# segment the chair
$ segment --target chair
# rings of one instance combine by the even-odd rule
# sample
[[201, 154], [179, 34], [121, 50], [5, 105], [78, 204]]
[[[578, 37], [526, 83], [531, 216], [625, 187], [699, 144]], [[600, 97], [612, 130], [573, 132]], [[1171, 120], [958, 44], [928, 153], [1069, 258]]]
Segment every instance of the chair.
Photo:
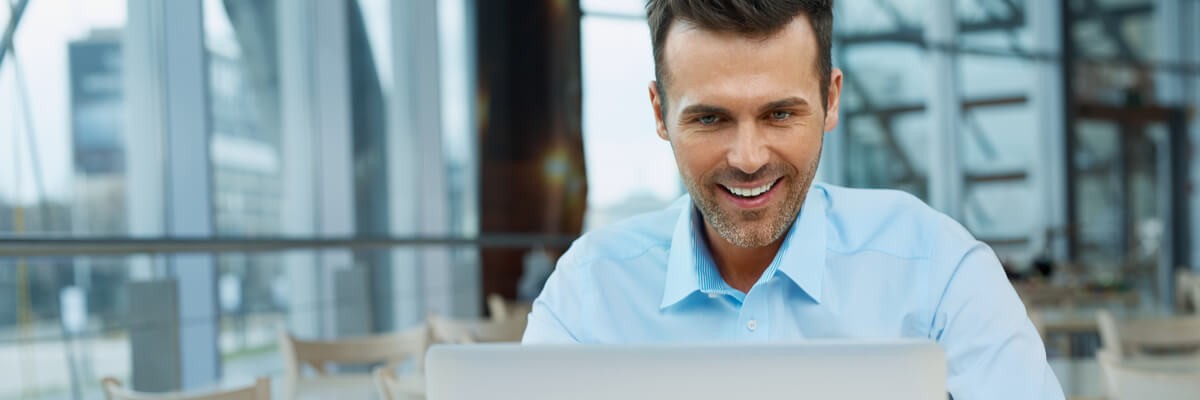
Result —
[[1041, 285], [1032, 286], [1030, 285], [1017, 285], [1015, 288], [1020, 298], [1025, 306], [1030, 309], [1046, 307], [1064, 307], [1073, 305], [1074, 301], [1079, 295], [1080, 289], [1072, 287], [1064, 287]]
[[406, 376], [402, 378], [398, 377], [395, 369], [389, 366], [383, 366], [374, 370], [373, 374], [373, 378], [380, 395], [383, 400], [423, 400], [425, 397], [425, 384], [423, 376]]
[[117, 378], [107, 377], [102, 380], [102, 387], [107, 400], [271, 400], [270, 382], [268, 378], [262, 377], [258, 378], [254, 385], [238, 389], [217, 391], [193, 394], [187, 394], [175, 392], [171, 393], [148, 393], [136, 392], [125, 388]]
[[450, 319], [431, 315], [428, 321], [434, 343], [461, 344], [495, 342], [520, 342], [523, 335], [527, 319], [524, 316], [497, 321], [493, 320], [472, 320]]
[[496, 293], [493, 293], [487, 296], [487, 304], [489, 313], [493, 321], [502, 321], [511, 318], [526, 318], [532, 309], [532, 303], [521, 301], [511, 301]]
[[1176, 271], [1175, 284], [1175, 305], [1177, 310], [1185, 311], [1190, 310], [1200, 313], [1200, 304], [1197, 303], [1197, 297], [1196, 290], [1200, 288], [1200, 279], [1188, 269], [1181, 269]]
[[[284, 332], [281, 340], [281, 353], [284, 357], [285, 373], [286, 398], [293, 399], [299, 392], [299, 386], [303, 383], [310, 382], [316, 384], [327, 382], [341, 387], [372, 391], [371, 376], [364, 374], [338, 374], [335, 380], [327, 371], [327, 364], [379, 364], [398, 365], [410, 360], [417, 371], [421, 369], [425, 352], [431, 341], [429, 328], [425, 325], [416, 328], [397, 333], [379, 335], [330, 341], [313, 341], [299, 340]], [[303, 365], [307, 365], [316, 372], [317, 378], [304, 378], [301, 370]]]
[[1200, 315], [1200, 279], [1192, 279], [1192, 289], [1190, 290], [1192, 306], [1194, 313]]
[[1171, 371], [1145, 367], [1141, 368], [1126, 364], [1117, 356], [1118, 352], [1113, 349], [1103, 349], [1097, 352], [1097, 358], [1104, 374], [1110, 400], [1137, 400], [1148, 399], [1163, 400], [1196, 399], [1200, 391], [1200, 372], [1192, 371]]
[[1200, 347], [1200, 316], [1146, 318], [1142, 319], [1118, 320], [1107, 310], [1100, 310], [1097, 315], [1097, 319], [1102, 347], [1110, 349], [1115, 360], [1119, 361], [1131, 355], [1158, 355], [1183, 350], [1190, 351]]

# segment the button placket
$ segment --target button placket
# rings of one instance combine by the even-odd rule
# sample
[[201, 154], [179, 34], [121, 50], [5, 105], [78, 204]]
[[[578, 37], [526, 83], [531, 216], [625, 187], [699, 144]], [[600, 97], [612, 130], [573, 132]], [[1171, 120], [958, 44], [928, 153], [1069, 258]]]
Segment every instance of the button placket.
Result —
[[739, 331], [740, 329], [743, 337], [756, 341], [765, 341], [767, 337], [767, 331], [769, 326], [767, 320], [768, 316], [764, 307], [766, 303], [763, 297], [764, 293], [761, 288], [757, 287], [752, 290], [752, 294], [748, 293], [742, 306]]

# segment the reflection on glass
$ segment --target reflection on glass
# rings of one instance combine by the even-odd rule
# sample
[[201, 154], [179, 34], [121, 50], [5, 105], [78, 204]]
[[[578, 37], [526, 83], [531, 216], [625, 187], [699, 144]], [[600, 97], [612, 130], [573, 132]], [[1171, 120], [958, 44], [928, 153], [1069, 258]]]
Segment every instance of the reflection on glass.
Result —
[[1029, 49], [1033, 39], [1027, 23], [1026, 0], [954, 0], [955, 12], [958, 23], [958, 44], [961, 48], [1015, 54]]
[[[19, 22], [14, 41], [15, 54], [6, 54], [0, 67], [0, 231], [3, 235], [22, 234], [75, 234], [108, 235], [126, 232], [124, 171], [122, 43], [121, 28], [125, 23], [123, 2], [110, 0], [91, 2], [83, 7], [87, 12], [74, 12], [72, 1], [48, 0], [28, 4]], [[8, 27], [10, 7], [4, 6], [0, 26]]]
[[[989, 243], [1008, 266], [1022, 271], [1041, 250], [1030, 247], [1039, 225], [1035, 214], [1027, 211], [1037, 209], [1041, 188], [1036, 187], [1029, 179], [1031, 169], [1034, 165], [1030, 149], [1038, 148], [1042, 136], [1036, 132], [1036, 114], [1028, 102], [1033, 90], [1033, 72], [1029, 61], [1018, 55], [978, 55], [966, 53], [957, 55], [960, 90], [965, 105], [959, 127], [961, 132], [960, 151], [962, 164], [966, 173], [963, 224], [977, 237]], [[1016, 46], [1014, 35], [1008, 44]]]
[[[843, 119], [847, 147], [846, 180], [848, 186], [874, 188], [891, 188], [903, 190], [918, 196], [924, 196], [926, 192], [925, 159], [911, 155], [920, 154], [918, 150], [923, 146], [923, 133], [918, 130], [904, 130], [908, 135], [901, 135], [897, 128], [900, 124], [888, 117], [879, 117], [871, 115], [857, 115]], [[912, 114], [899, 118], [923, 123], [924, 114]], [[890, 131], [884, 129], [881, 119], [888, 119]]]
[[1075, 162], [1073, 169], [1079, 227], [1076, 232], [1081, 261], [1098, 267], [1091, 272], [1100, 280], [1124, 279], [1151, 279], [1158, 260], [1164, 226], [1159, 211], [1159, 179], [1155, 141], [1165, 139], [1165, 129], [1162, 125], [1120, 124], [1114, 121], [1080, 120], [1076, 132]]
[[0, 380], [0, 399], [31, 398], [70, 398], [73, 392], [95, 394], [101, 377], [112, 376], [127, 380], [130, 374], [130, 348], [127, 321], [128, 294], [125, 287], [128, 280], [127, 260], [119, 258], [45, 258], [34, 260], [0, 258], [0, 373], [9, 378]]
[[[282, 154], [278, 52], [275, 29], [276, 7], [274, 2], [204, 0], [203, 6], [205, 42], [208, 58], [210, 121], [210, 143], [215, 231], [218, 236], [250, 236], [279, 235], [283, 233], [284, 203], [282, 170], [287, 161]], [[286, 323], [288, 299], [286, 284], [288, 272], [280, 255], [219, 254], [216, 258], [218, 269], [218, 305], [221, 312], [219, 346], [222, 355], [223, 377], [226, 381], [246, 381], [278, 370], [277, 334]]]
[[[0, 69], [0, 237], [39, 235], [122, 235], [128, 233], [126, 209], [126, 161], [123, 48], [124, 0], [87, 1], [44, 0], [29, 2], [16, 30], [13, 53], [5, 54]], [[123, 325], [125, 300], [123, 289], [131, 274], [126, 258], [109, 257], [47, 258], [0, 258], [0, 377], [0, 398], [69, 398], [73, 392], [93, 392], [101, 375], [125, 377], [129, 375], [129, 347]], [[0, 28], [12, 23], [8, 3], [0, 7]]]
[[844, 159], [845, 171], [843, 183], [853, 187], [889, 188], [904, 190], [923, 198], [927, 195], [927, 157], [923, 157], [927, 139], [925, 116], [927, 81], [925, 51], [921, 47], [927, 1], [884, 0], [872, 2], [839, 2], [835, 4], [834, 65], [844, 72], [841, 133], [845, 144], [842, 154], [830, 155]]
[[[280, 153], [278, 71], [274, 35], [274, 8], [263, 2], [205, 0], [205, 41], [208, 57], [211, 141], [210, 150], [213, 170], [214, 212], [217, 235], [245, 236], [277, 233], [281, 230], [279, 213], [282, 196], [279, 183], [281, 166]], [[238, 15], [243, 18], [230, 19], [228, 15]]]
[[845, 37], [863, 34], [888, 33], [894, 33], [911, 39], [915, 38], [919, 40], [929, 5], [929, 0], [877, 0], [873, 1], [845, 1], [835, 2], [835, 28], [839, 34]]

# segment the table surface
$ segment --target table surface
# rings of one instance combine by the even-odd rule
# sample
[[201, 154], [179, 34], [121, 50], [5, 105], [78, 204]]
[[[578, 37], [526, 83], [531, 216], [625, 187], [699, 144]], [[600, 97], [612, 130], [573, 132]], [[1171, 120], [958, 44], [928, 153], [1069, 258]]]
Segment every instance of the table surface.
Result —
[[[367, 374], [339, 374], [306, 378], [298, 381], [295, 399], [327, 399], [336, 398], [359, 399], [381, 399], [373, 377]], [[408, 395], [418, 398], [422, 397], [425, 389], [425, 380], [423, 375], [401, 375], [397, 379]]]
[[1032, 311], [1037, 314], [1038, 322], [1047, 333], [1081, 333], [1094, 332], [1098, 331], [1097, 312], [1103, 309], [1109, 310], [1116, 318], [1125, 319], [1134, 319], [1164, 317], [1174, 316], [1169, 312], [1161, 309], [1129, 308], [1076, 307], [1075, 307], [1061, 308], [1039, 308]]
[[1122, 360], [1121, 364], [1132, 369], [1155, 372], [1196, 374], [1200, 374], [1200, 354], [1188, 354], [1190, 355], [1172, 356], [1136, 357]]

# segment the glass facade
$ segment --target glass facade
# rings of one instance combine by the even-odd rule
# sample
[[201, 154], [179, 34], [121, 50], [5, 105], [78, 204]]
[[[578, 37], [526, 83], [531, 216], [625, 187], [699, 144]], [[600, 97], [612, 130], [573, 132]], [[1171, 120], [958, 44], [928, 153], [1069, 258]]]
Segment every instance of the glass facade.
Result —
[[[280, 34], [294, 28], [294, 17], [319, 6], [297, 2], [197, 0], [205, 64], [202, 77], [204, 106], [184, 111], [205, 110], [210, 211], [213, 238], [246, 239], [478, 235], [478, 215], [473, 108], [458, 106], [473, 101], [468, 1], [447, 1], [428, 13], [442, 33], [433, 48], [443, 65], [434, 95], [450, 107], [434, 122], [442, 126], [439, 164], [400, 172], [418, 177], [434, 167], [443, 169], [447, 217], [427, 232], [396, 230], [394, 213], [419, 214], [395, 201], [412, 196], [413, 190], [391, 191], [389, 158], [410, 158], [388, 146], [396, 122], [388, 120], [398, 96], [415, 96], [396, 79], [395, 17], [391, 2], [375, 0], [346, 1], [342, 48], [349, 127], [343, 138], [352, 150], [343, 161], [322, 155], [316, 138], [295, 128], [314, 130], [315, 115], [295, 112], [295, 76], [312, 80], [316, 55], [305, 65], [295, 64], [297, 42], [313, 53], [313, 44]], [[161, 3], [113, 0], [80, 3], [32, 0], [19, 21], [14, 47], [0, 65], [0, 238], [43, 237], [103, 238], [109, 240], [168, 238], [171, 206], [162, 183], [173, 164], [162, 155], [172, 133], [163, 129], [163, 96], [170, 88], [142, 86], [172, 73], [146, 60], [166, 55], [146, 34], [147, 25], [125, 29], [127, 13], [164, 14]], [[419, 250], [422, 273], [390, 276], [398, 251], [360, 251], [347, 258], [315, 251], [227, 253], [215, 255], [215, 312], [222, 384], [236, 384], [279, 373], [278, 331], [330, 322], [343, 328], [301, 334], [311, 336], [362, 334], [396, 328], [395, 308], [412, 309], [411, 319], [424, 319], [425, 305], [446, 315], [468, 316], [482, 308], [475, 247]], [[170, 256], [0, 258], [0, 373], [15, 377], [0, 385], [0, 398], [96, 398], [101, 377], [132, 378], [129, 283], [176, 277]], [[352, 231], [329, 234], [319, 216], [328, 213], [330, 198], [312, 176], [340, 161], [351, 174], [352, 203], [344, 204]], [[358, 281], [374, 289], [351, 295], [337, 287]], [[421, 280], [413, 293], [392, 284], [413, 277]], [[132, 102], [145, 107], [149, 91], [159, 91], [153, 106], [126, 112]], [[0, 28], [11, 23], [8, 7], [0, 7]], [[365, 274], [329, 272], [328, 263]], [[310, 107], [328, 107], [329, 102], [314, 97]], [[207, 326], [207, 321], [181, 327]]]
[[[436, 6], [381, 0], [171, 0], [35, 0], [19, 15], [0, 5], [0, 29], [16, 23], [13, 52], [0, 48], [0, 238], [149, 239], [188, 239], [181, 225], [207, 232], [198, 239], [261, 241], [281, 239], [477, 238], [481, 227], [481, 144], [485, 124], [516, 117], [491, 115], [480, 87], [472, 0], [438, 1]], [[825, 179], [846, 186], [900, 189], [932, 202], [934, 181], [949, 173], [931, 152], [931, 143], [953, 134], [961, 183], [959, 222], [995, 249], [1015, 277], [1028, 274], [1035, 260], [1051, 255], [1091, 288], [1135, 288], [1150, 302], [1168, 293], [1161, 274], [1186, 264], [1199, 202], [1189, 189], [1193, 161], [1178, 150], [1200, 135], [1200, 124], [1187, 114], [1200, 100], [1197, 36], [1185, 34], [1200, 10], [1193, 0], [1067, 0], [1064, 18], [1037, 22], [1049, 3], [1030, 0], [874, 0], [837, 2], [833, 63], [845, 72], [841, 125], [822, 163], [840, 165]], [[478, 316], [483, 305], [480, 249], [476, 245], [219, 253], [199, 258], [211, 270], [212, 304], [180, 327], [214, 326], [219, 367], [198, 373], [236, 384], [281, 371], [276, 332], [286, 329], [307, 337], [334, 337], [402, 329], [432, 314]], [[100, 377], [133, 378], [134, 362], [131, 284], [184, 277], [176, 255], [0, 257], [0, 377], [0, 399], [97, 398]], [[646, 87], [655, 77], [642, 0], [580, 0], [581, 123], [586, 177], [585, 231], [666, 206], [684, 192], [669, 144], [656, 135]], [[190, 164], [168, 155], [171, 144], [191, 137], [177, 128], [184, 119], [203, 122], [204, 159]], [[203, 67], [194, 75], [168, 62], [197, 32]], [[950, 57], [953, 98], [936, 95], [935, 58]], [[178, 193], [192, 186], [211, 208], [181, 210]], [[956, 32], [948, 42], [927, 39], [931, 31], [949, 26]], [[936, 117], [948, 110], [957, 120], [948, 133]], [[198, 32], [177, 30], [167, 19], [195, 22]], [[938, 20], [930, 10], [952, 5], [951, 20]], [[552, 174], [563, 166], [549, 163], [528, 170]], [[1064, 148], [1049, 153], [1050, 138], [1062, 139]], [[193, 83], [203, 84], [197, 93], [174, 92]], [[180, 172], [209, 182], [173, 180]]]
[[[1053, 253], [1051, 242], [1061, 237], [1077, 238], [1073, 254], [1088, 259], [1124, 259], [1134, 239], [1090, 245], [1099, 230], [1133, 232], [1121, 226], [1162, 226], [1153, 212], [1141, 212], [1148, 220], [1134, 220], [1117, 212], [1161, 197], [1155, 186], [1132, 192], [1135, 180], [1115, 193], [1131, 190], [1127, 204], [1097, 196], [1095, 178], [1071, 173], [1073, 222], [1052, 222], [1048, 212], [1033, 213], [1022, 211], [1048, 208], [1044, 199], [1063, 197], [1049, 176], [1069, 169], [1066, 162], [1045, 167], [1046, 134], [1039, 129], [1062, 129], [1063, 125], [1045, 126], [1048, 113], [1078, 118], [1074, 167], [1094, 159], [1085, 135], [1099, 124], [1121, 125], [1113, 120], [1101, 123], [1087, 119], [1087, 113], [1045, 107], [1047, 84], [1061, 85], [1061, 79], [1039, 80], [1039, 68], [1061, 68], [1069, 61], [1073, 103], [1126, 108], [1154, 104], [1161, 96], [1164, 75], [1196, 80], [1191, 63], [1165, 64], [1160, 47], [1174, 34], [1155, 24], [1167, 6], [1148, 1], [1071, 1], [1065, 13], [1072, 26], [1066, 42], [1038, 32], [1033, 21], [1047, 6], [1020, 0], [883, 0], [870, 2], [837, 2], [835, 11], [834, 64], [845, 72], [839, 145], [823, 162], [840, 164], [828, 181], [854, 187], [896, 188], [931, 202], [929, 183], [945, 171], [929, 156], [931, 141], [940, 140], [930, 115], [932, 89], [931, 56], [942, 54], [953, 60], [949, 75], [958, 95], [943, 107], [960, 107], [953, 130], [961, 174], [960, 210], [955, 216], [978, 237], [993, 246], [1010, 267], [1023, 271], [1038, 257]], [[662, 206], [679, 188], [677, 175], [654, 171], [674, 171], [669, 147], [656, 144], [644, 87], [653, 75], [641, 2], [583, 2], [583, 23], [585, 98], [585, 136], [588, 142], [589, 216], [592, 226]], [[953, 24], [953, 40], [944, 42], [928, 38], [932, 23]], [[931, 8], [952, 6], [954, 21], [931, 21]], [[647, 153], [625, 159], [619, 157], [630, 142]], [[1052, 31], [1062, 30], [1062, 18], [1049, 24]], [[1127, 169], [1153, 170], [1153, 165], [1129, 165]], [[1194, 104], [1196, 99], [1183, 96], [1175, 104]], [[1105, 202], [1113, 203], [1102, 216], [1096, 214]], [[621, 209], [617, 218], [607, 217], [608, 209]], [[1130, 155], [1128, 162], [1151, 160]], [[1151, 184], [1159, 179], [1152, 176], [1141, 180]], [[1123, 220], [1123, 225], [1102, 222]]]

